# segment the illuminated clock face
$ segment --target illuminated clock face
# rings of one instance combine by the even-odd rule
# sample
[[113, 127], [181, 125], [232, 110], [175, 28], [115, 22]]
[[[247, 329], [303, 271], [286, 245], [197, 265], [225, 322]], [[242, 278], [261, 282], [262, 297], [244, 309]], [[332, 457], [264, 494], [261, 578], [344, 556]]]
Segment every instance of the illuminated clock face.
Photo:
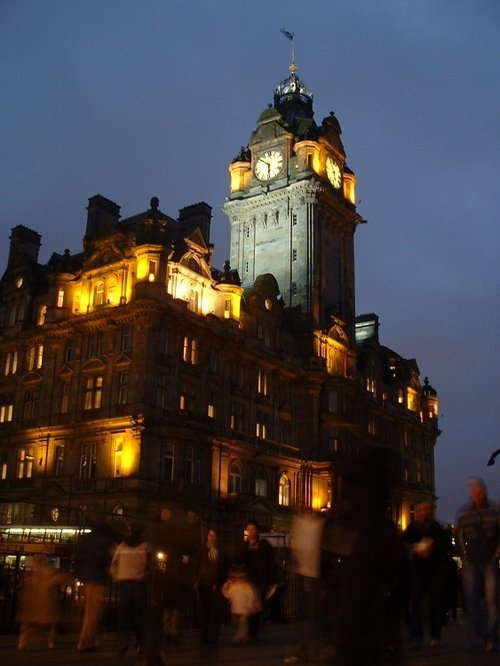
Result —
[[326, 164], [326, 170], [327, 176], [330, 182], [334, 188], [339, 189], [341, 186], [342, 181], [342, 177], [340, 168], [334, 159], [328, 156]]
[[284, 160], [283, 154], [278, 150], [268, 150], [259, 156], [255, 165], [255, 175], [259, 180], [266, 181], [270, 180], [278, 175], [283, 168]]

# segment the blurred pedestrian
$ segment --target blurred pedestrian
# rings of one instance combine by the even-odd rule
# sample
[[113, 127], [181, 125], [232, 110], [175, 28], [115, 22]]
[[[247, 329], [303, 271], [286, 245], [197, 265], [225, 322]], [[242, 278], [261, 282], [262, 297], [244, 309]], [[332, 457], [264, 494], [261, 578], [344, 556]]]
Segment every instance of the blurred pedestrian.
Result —
[[200, 627], [200, 638], [202, 643], [217, 643], [223, 618], [224, 604], [221, 588], [227, 577], [227, 560], [219, 545], [219, 537], [217, 531], [212, 528], [207, 531], [206, 542], [201, 550], [198, 571], [198, 579], [196, 585], [198, 594]]
[[497, 505], [488, 498], [487, 488], [483, 480], [473, 476], [469, 481], [470, 501], [460, 508], [457, 517], [457, 541], [463, 562], [462, 573], [463, 594], [466, 608], [471, 617], [476, 637], [483, 642], [485, 651], [490, 652], [497, 652], [498, 590], [498, 563], [500, 555], [500, 513]]
[[104, 512], [92, 508], [88, 516], [87, 527], [91, 529], [82, 533], [77, 542], [74, 560], [74, 573], [77, 579], [83, 584], [84, 608], [77, 645], [77, 652], [92, 652], [97, 650], [97, 639], [105, 602], [105, 588], [109, 578], [109, 569], [114, 549], [120, 540], [117, 532], [106, 522]]
[[20, 623], [20, 629], [18, 643], [18, 649], [23, 650], [38, 647], [38, 642], [41, 636], [45, 638], [50, 649], [55, 647], [58, 624], [62, 621], [61, 590], [72, 583], [73, 579], [71, 575], [51, 566], [45, 555], [34, 555], [32, 562], [32, 566], [25, 569], [23, 582], [20, 591], [20, 600], [16, 618]]
[[248, 521], [245, 526], [242, 556], [240, 561], [245, 563], [248, 576], [256, 588], [261, 600], [261, 611], [251, 615], [248, 620], [250, 641], [256, 641], [258, 636], [261, 612], [267, 602], [276, 591], [277, 587], [277, 567], [272, 547], [269, 541], [260, 537], [260, 527], [255, 521]]
[[231, 612], [236, 628], [236, 632], [233, 639], [234, 642], [240, 644], [246, 643], [250, 638], [249, 629], [250, 619], [258, 614], [262, 609], [262, 605], [261, 596], [253, 583], [248, 576], [245, 564], [233, 564], [230, 570], [229, 577], [222, 586], [222, 594], [229, 600], [231, 607]]
[[429, 602], [430, 643], [432, 647], [436, 647], [440, 644], [442, 631], [445, 588], [447, 543], [445, 534], [441, 526], [433, 517], [433, 507], [431, 501], [423, 501], [416, 504], [414, 521], [406, 528], [402, 537], [410, 555], [409, 606], [409, 627], [412, 640], [411, 648], [421, 648], [423, 640], [423, 628], [424, 608], [425, 600]]
[[144, 653], [146, 646], [146, 626], [148, 607], [148, 582], [151, 565], [151, 554], [149, 544], [143, 538], [143, 528], [140, 524], [134, 523], [129, 526], [126, 537], [116, 548], [111, 563], [111, 575], [118, 583], [118, 631], [119, 635], [117, 648], [118, 656], [123, 656], [129, 645], [130, 634], [134, 634], [135, 642], [135, 647], [138, 654]]

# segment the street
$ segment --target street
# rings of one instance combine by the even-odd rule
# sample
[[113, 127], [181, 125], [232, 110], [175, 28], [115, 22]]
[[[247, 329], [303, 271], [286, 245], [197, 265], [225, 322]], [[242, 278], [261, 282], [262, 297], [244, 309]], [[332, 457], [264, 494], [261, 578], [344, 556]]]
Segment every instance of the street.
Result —
[[[227, 626], [223, 628], [219, 645], [203, 647], [199, 645], [198, 630], [186, 630], [179, 645], [167, 647], [163, 654], [163, 663], [167, 666], [196, 666], [204, 664], [224, 666], [279, 666], [287, 655], [287, 646], [298, 632], [295, 623], [285, 624], [269, 624], [262, 627], [260, 641], [254, 644], [232, 645], [233, 628]], [[107, 666], [114, 664], [158, 666], [140, 658], [131, 651], [124, 657], [117, 658], [115, 650], [115, 636], [111, 633], [102, 635], [101, 648], [95, 653], [82, 654], [76, 652], [76, 638], [74, 634], [60, 636], [54, 650], [48, 650], [45, 646], [29, 651], [17, 651], [17, 638], [14, 634], [0, 636], [1, 666], [50, 666], [58, 664], [66, 666]], [[388, 658], [378, 663], [407, 666], [492, 666], [499, 663], [498, 653], [488, 654], [467, 649], [469, 635], [467, 627], [461, 622], [444, 628], [442, 645], [437, 648], [426, 646], [417, 651], [404, 650], [401, 659]], [[310, 661], [317, 664], [329, 662]], [[364, 640], [361, 631], [360, 640]]]

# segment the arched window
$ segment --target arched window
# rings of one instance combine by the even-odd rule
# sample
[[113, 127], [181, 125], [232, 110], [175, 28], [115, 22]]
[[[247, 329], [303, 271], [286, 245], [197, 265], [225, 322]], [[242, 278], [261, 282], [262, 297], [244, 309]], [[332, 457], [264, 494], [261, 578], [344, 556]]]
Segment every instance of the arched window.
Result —
[[117, 281], [114, 277], [109, 280], [107, 284], [107, 288], [106, 299], [108, 304], [113, 305], [118, 302], [118, 290]]
[[240, 467], [236, 464], [232, 463], [229, 468], [228, 481], [228, 492], [237, 494], [241, 493], [242, 483], [242, 476]]
[[256, 473], [255, 478], [255, 496], [267, 497], [267, 479], [266, 475], [263, 470], [259, 469]]
[[104, 301], [104, 281], [100, 281], [96, 283], [94, 290], [94, 306], [98, 306], [103, 305]]
[[291, 484], [286, 474], [281, 474], [279, 481], [279, 505], [284, 506], [290, 506], [290, 488]]

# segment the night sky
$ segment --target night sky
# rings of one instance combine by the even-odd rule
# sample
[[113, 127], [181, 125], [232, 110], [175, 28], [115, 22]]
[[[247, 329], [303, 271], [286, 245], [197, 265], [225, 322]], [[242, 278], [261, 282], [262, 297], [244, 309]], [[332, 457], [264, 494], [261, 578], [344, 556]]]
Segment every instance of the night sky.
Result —
[[176, 217], [180, 208], [204, 199], [215, 208], [211, 235], [216, 247], [214, 264], [220, 268], [229, 254], [229, 223], [219, 209], [228, 194], [228, 164], [248, 141], [258, 116], [272, 100], [275, 86], [288, 75], [292, 44], [279, 32], [282, 28], [295, 33], [295, 54], [300, 76], [313, 92], [316, 122], [333, 110], [341, 123], [348, 163], [357, 175], [358, 212], [369, 222], [356, 230], [357, 313], [377, 312], [381, 320], [381, 343], [418, 362], [422, 380], [426, 375], [439, 394], [441, 431], [435, 452], [438, 518], [448, 522], [467, 497], [467, 476], [482, 475], [493, 497], [499, 495], [500, 464], [485, 466], [492, 451], [499, 448], [500, 374], [498, 331], [500, 326], [499, 253], [500, 2], [496, 0], [239, 0], [2, 0], [0, 7], [0, 68], [1, 76], [0, 271], [6, 266], [10, 229], [22, 223], [43, 235], [40, 260], [45, 263], [53, 251], [81, 251], [88, 198], [99, 193], [121, 205], [124, 218], [147, 209], [151, 196], [159, 196], [162, 211]]

